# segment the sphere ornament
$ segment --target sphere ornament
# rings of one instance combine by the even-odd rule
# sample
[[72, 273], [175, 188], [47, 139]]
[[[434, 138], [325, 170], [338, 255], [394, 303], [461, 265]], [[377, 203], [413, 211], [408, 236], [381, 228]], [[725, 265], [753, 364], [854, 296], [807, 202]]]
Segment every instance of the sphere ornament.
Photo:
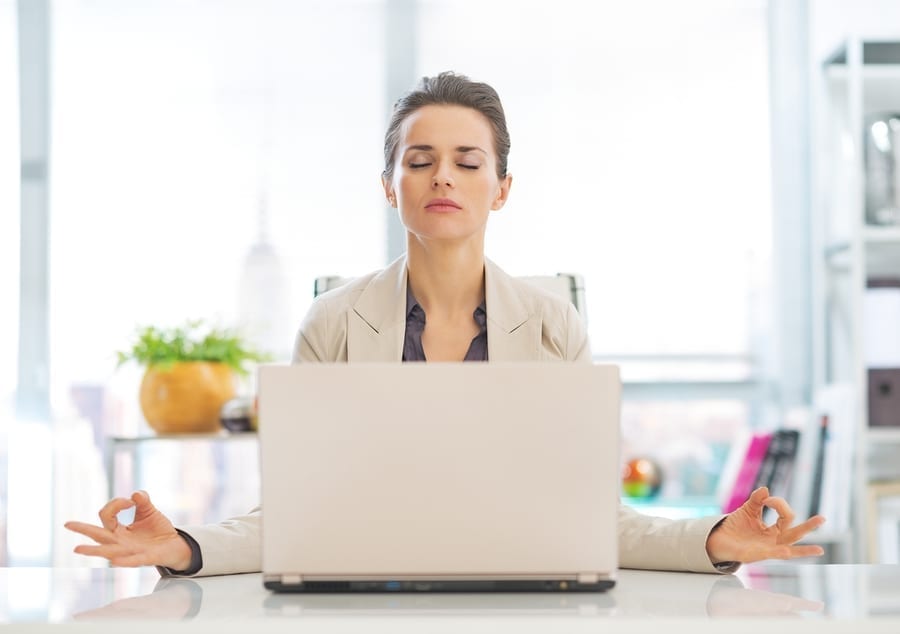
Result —
[[656, 462], [649, 458], [642, 457], [629, 460], [624, 464], [622, 479], [622, 490], [627, 497], [648, 499], [655, 497], [660, 491], [663, 480], [662, 470]]

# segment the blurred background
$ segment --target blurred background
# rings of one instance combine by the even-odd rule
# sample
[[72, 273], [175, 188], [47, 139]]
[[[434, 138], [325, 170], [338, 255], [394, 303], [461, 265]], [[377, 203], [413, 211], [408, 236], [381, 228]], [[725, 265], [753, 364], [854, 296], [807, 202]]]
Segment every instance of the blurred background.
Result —
[[[67, 519], [92, 520], [108, 496], [146, 487], [160, 507], [180, 524], [212, 521], [251, 509], [259, 495], [256, 444], [252, 434], [169, 440], [154, 438], [137, 404], [142, 368], [115, 362], [141, 324], [168, 326], [197, 318], [239, 329], [277, 360], [289, 361], [294, 334], [313, 297], [313, 280], [324, 275], [354, 276], [381, 267], [402, 252], [405, 236], [381, 189], [383, 137], [392, 102], [423, 76], [451, 69], [495, 86], [504, 102], [512, 138], [510, 202], [489, 222], [487, 255], [515, 276], [577, 272], [584, 279], [587, 322], [596, 361], [620, 363], [625, 383], [623, 459], [650, 457], [663, 475], [658, 492], [634, 504], [675, 517], [718, 512], [729, 457], [752, 432], [808, 423], [815, 405], [817, 377], [815, 123], [820, 66], [849, 41], [900, 39], [900, 5], [886, 0], [623, 0], [595, 2], [568, 0], [0, 0], [0, 305], [0, 512], [0, 563], [7, 565], [101, 565], [70, 553], [78, 539], [60, 528]], [[848, 526], [849, 551], [860, 552], [861, 528]]]

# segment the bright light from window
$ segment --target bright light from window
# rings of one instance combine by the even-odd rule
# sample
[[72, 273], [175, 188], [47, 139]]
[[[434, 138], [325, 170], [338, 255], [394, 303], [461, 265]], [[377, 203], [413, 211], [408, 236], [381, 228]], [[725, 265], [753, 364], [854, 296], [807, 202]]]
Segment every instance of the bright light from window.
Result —
[[19, 288], [19, 223], [20, 219], [19, 180], [19, 108], [17, 30], [15, 1], [0, 0], [0, 96], [0, 139], [6, 140], [0, 144], [0, 211], [0, 270], [0, 301], [4, 307], [0, 314], [0, 349], [5, 351], [0, 357], [0, 410], [6, 405], [11, 407], [16, 383], [18, 338]]
[[[366, 271], [383, 265], [385, 252], [383, 198], [379, 182], [385, 99], [381, 7], [373, 3], [230, 2], [215, 7], [204, 1], [123, 3], [114, 0], [54, 4], [52, 224], [52, 337], [55, 405], [66, 404], [71, 381], [106, 383], [114, 372], [115, 355], [139, 324], [167, 325], [200, 318], [234, 326], [239, 316], [263, 314], [241, 303], [258, 301], [259, 293], [240, 293], [245, 264], [258, 239], [262, 221], [270, 241], [273, 287], [282, 297], [263, 292], [277, 320], [266, 323], [282, 343], [277, 358], [288, 360], [295, 331], [312, 297], [313, 278], [324, 274]], [[253, 270], [252, 279], [266, 281], [264, 272]]]
[[[513, 274], [534, 274], [569, 270], [584, 275], [590, 332], [595, 353], [606, 355], [745, 355], [750, 351], [757, 310], [770, 252], [770, 206], [766, 10], [764, 2], [577, 2], [468, 2], [428, 0], [420, 14], [419, 74], [456, 70], [494, 85], [504, 102], [512, 138], [510, 169], [514, 179], [510, 200], [488, 228], [488, 254]], [[466, 46], [456, 40], [465, 31]]]

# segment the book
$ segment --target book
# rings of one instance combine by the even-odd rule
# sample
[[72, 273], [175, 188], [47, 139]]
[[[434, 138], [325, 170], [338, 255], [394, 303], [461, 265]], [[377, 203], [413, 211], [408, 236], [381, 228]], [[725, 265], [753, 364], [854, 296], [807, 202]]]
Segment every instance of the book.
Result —
[[720, 510], [728, 506], [737, 477], [745, 458], [752, 434], [748, 428], [741, 428], [731, 443], [725, 462], [720, 471], [716, 487], [716, 504]]
[[784, 428], [797, 430], [797, 446], [785, 497], [796, 513], [798, 521], [805, 520], [810, 509], [812, 493], [815, 483], [821, 479], [815, 473], [821, 435], [821, 422], [818, 416], [811, 407], [798, 407], [788, 411], [785, 415]]
[[[754, 488], [762, 486], [768, 487], [770, 495], [784, 498], [788, 497], [798, 449], [800, 433], [797, 429], [782, 429], [775, 430], [770, 443]], [[763, 518], [767, 524], [777, 519], [777, 513], [773, 510], [768, 508], [764, 511]]]
[[751, 437], [729, 498], [723, 510], [724, 513], [730, 513], [742, 505], [753, 491], [759, 471], [774, 433], [770, 432], [756, 432]]
[[854, 480], [854, 457], [856, 432], [859, 427], [857, 402], [852, 384], [833, 384], [824, 386], [816, 395], [816, 407], [823, 422], [822, 462], [820, 482], [821, 486], [818, 502], [818, 512], [827, 519], [830, 531], [841, 532], [850, 528], [851, 520], [852, 484]]
[[768, 481], [765, 486], [769, 487], [769, 493], [786, 499], [790, 490], [791, 480], [794, 474], [794, 464], [797, 459], [797, 452], [800, 442], [800, 432], [795, 429], [778, 429], [769, 446], [769, 453], [774, 454], [774, 465]]
[[779, 430], [776, 430], [773, 434], [767, 447], [766, 452], [760, 465], [755, 480], [750, 490], [754, 490], [762, 486], [769, 487], [775, 469], [775, 465], [778, 457], [779, 449], [778, 445], [779, 441]]
[[828, 434], [829, 419], [827, 414], [822, 414], [819, 418], [818, 436], [814, 451], [814, 462], [812, 472], [812, 477], [811, 488], [809, 496], [809, 515], [810, 517], [819, 513], [821, 498], [822, 477], [824, 466], [824, 456], [826, 441]]

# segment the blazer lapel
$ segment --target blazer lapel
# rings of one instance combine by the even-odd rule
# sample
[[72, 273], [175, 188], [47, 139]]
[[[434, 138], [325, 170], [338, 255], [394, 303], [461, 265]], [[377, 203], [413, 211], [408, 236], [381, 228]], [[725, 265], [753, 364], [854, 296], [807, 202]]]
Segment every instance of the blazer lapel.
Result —
[[[406, 303], [407, 269], [406, 257], [402, 256], [373, 278], [361, 294], [349, 315], [347, 348], [348, 362], [370, 362], [401, 361], [406, 323]], [[515, 280], [486, 258], [485, 263], [485, 290], [488, 325], [488, 359], [496, 362], [537, 360], [541, 358], [541, 322], [521, 296]]]
[[490, 260], [485, 259], [485, 288], [488, 325], [488, 361], [498, 362], [509, 361], [533, 361], [541, 358], [541, 321], [534, 314], [519, 292], [515, 281]]
[[373, 278], [363, 291], [349, 314], [347, 352], [349, 362], [368, 362], [401, 361], [405, 333], [407, 269], [406, 258], [401, 256]]

